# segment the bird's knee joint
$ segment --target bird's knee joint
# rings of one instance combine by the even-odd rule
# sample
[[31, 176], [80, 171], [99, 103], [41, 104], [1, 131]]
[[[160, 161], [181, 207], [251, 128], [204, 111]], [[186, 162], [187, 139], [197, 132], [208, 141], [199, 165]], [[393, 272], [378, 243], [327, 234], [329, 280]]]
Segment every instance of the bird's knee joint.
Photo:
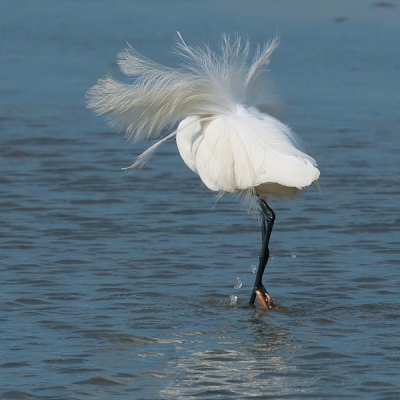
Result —
[[273, 210], [271, 209], [270, 208], [266, 214], [266, 218], [269, 223], [274, 223], [275, 219], [275, 214]]

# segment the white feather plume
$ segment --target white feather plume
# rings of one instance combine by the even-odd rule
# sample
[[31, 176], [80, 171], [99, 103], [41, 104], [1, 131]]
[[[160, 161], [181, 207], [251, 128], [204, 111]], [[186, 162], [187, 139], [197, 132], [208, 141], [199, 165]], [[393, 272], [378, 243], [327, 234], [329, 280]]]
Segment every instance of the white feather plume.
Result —
[[237, 36], [223, 35], [217, 52], [212, 51], [208, 46], [188, 46], [179, 34], [176, 50], [185, 64], [179, 69], [168, 68], [146, 58], [130, 47], [119, 54], [118, 63], [124, 74], [136, 78], [132, 84], [121, 83], [109, 76], [101, 80], [87, 92], [88, 106], [99, 114], [107, 114], [110, 118], [111, 125], [126, 133], [127, 137], [134, 141], [160, 137], [162, 131], [172, 127], [181, 120], [191, 115], [212, 116], [231, 112], [237, 104], [252, 104], [261, 108], [264, 104], [258, 93], [254, 95], [261, 83], [264, 67], [268, 64], [270, 55], [277, 46], [279, 40], [275, 39], [260, 50], [259, 48], [252, 61], [249, 54], [250, 47], [248, 40], [244, 42]]

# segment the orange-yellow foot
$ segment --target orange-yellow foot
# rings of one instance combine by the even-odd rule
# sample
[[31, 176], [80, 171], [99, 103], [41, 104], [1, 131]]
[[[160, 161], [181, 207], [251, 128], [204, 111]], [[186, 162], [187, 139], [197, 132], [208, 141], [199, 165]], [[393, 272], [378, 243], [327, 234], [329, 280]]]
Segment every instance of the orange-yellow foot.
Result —
[[274, 306], [273, 300], [271, 296], [265, 291], [261, 290], [255, 290], [255, 293], [259, 301], [261, 306], [265, 309], [267, 309], [269, 310], [277, 306]]

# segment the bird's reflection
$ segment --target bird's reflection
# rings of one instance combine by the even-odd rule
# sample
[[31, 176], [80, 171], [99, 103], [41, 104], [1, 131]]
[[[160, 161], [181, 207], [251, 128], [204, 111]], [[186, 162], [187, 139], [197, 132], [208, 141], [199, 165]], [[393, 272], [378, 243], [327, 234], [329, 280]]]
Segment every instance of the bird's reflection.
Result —
[[253, 315], [248, 321], [248, 328], [246, 332], [251, 332], [252, 336], [245, 340], [231, 339], [228, 334], [222, 332], [216, 335], [217, 343], [214, 341], [207, 346], [208, 339], [203, 337], [203, 346], [202, 350], [187, 351], [184, 357], [180, 358], [176, 363], [170, 363], [169, 367], [174, 369], [173, 378], [159, 394], [164, 398], [212, 398], [216, 396], [245, 398], [292, 395], [298, 393], [305, 395], [311, 391], [310, 384], [294, 360], [294, 356], [298, 350], [292, 335], [287, 329], [271, 324], [262, 312], [255, 310]]

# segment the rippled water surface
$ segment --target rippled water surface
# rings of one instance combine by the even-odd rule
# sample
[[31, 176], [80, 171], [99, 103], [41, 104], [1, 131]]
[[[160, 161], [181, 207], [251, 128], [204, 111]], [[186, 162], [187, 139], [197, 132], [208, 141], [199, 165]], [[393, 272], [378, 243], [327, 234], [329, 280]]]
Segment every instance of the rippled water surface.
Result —
[[[400, 399], [400, 277], [399, 260], [400, 210], [399, 169], [400, 141], [400, 4], [396, 2], [350, 1], [325, 2], [313, 1], [202, 1], [34, 2], [18, 0], [4, 3], [0, 19], [0, 52], [1, 56], [0, 107], [1, 160], [0, 191], [1, 282], [0, 301], [0, 399], [195, 399], [238, 398]], [[289, 106], [284, 119], [312, 146], [321, 168], [321, 192], [310, 187], [297, 202], [270, 202], [277, 215], [265, 281], [279, 308], [268, 313], [248, 305], [260, 243], [258, 222], [234, 197], [226, 196], [217, 201], [180, 159], [174, 142], [165, 143], [140, 173], [130, 174], [120, 171], [151, 143], [132, 145], [110, 131], [104, 119], [93, 116], [85, 107], [85, 91], [110, 70], [116, 77], [115, 56], [129, 41], [137, 50], [170, 66], [179, 62], [169, 50], [178, 29], [189, 43], [206, 41], [213, 45], [224, 31], [248, 35], [253, 43], [264, 42], [279, 32], [283, 43], [273, 56], [270, 68], [278, 90]]]

